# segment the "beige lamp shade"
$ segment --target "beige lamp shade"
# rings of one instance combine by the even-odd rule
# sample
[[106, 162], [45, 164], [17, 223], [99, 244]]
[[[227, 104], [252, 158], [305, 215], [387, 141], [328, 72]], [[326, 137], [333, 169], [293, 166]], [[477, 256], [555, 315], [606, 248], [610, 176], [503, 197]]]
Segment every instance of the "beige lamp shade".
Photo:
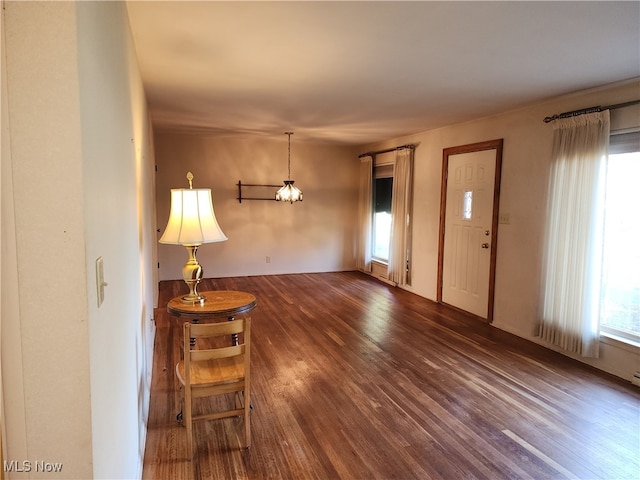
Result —
[[166, 244], [191, 245], [200, 245], [204, 243], [218, 242], [227, 240], [218, 223], [213, 209], [211, 193], [211, 189], [171, 189], [171, 207], [169, 219], [165, 230], [159, 242]]

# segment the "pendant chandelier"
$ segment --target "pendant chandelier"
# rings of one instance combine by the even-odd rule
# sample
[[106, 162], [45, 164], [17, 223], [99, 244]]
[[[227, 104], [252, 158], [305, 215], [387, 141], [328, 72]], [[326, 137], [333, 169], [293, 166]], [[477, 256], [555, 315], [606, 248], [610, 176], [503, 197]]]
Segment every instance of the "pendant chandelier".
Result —
[[294, 180], [291, 180], [291, 136], [294, 132], [285, 132], [288, 137], [288, 179], [284, 181], [284, 185], [275, 193], [275, 200], [280, 201], [294, 203], [294, 202], [303, 200], [303, 192], [294, 185]]

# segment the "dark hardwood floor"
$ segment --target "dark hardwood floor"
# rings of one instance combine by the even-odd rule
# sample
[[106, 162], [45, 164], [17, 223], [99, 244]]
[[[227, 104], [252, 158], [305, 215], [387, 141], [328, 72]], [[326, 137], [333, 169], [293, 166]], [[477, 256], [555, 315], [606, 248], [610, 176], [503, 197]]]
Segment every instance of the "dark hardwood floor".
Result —
[[589, 367], [400, 289], [384, 285], [363, 274], [348, 272], [211, 279], [203, 281], [199, 290], [241, 290], [255, 294], [259, 302], [252, 315], [252, 447], [248, 450], [239, 449], [243, 426], [240, 418], [197, 423], [195, 429], [197, 450], [192, 464], [187, 460], [185, 429], [174, 420], [180, 404], [174, 369], [180, 353], [181, 327], [163, 310], [170, 298], [186, 291], [183, 282], [161, 282], [150, 411], [143, 479], [474, 479], [640, 479], [640, 389]]

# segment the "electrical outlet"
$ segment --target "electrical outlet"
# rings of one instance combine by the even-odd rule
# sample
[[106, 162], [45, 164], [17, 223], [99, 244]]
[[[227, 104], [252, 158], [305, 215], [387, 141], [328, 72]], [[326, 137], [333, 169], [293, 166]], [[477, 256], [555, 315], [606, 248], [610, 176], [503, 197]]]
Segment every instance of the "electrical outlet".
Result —
[[267, 264], [271, 263], [271, 258], [270, 256], [266, 256], [266, 262]]

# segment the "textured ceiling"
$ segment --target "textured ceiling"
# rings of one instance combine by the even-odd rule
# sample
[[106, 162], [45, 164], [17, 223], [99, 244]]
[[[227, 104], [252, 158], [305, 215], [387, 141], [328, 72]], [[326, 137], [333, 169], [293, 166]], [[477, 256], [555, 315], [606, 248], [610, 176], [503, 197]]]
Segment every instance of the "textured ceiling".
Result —
[[247, 134], [282, 137], [283, 131], [295, 131], [297, 139], [323, 140], [342, 144], [361, 145], [491, 115], [562, 94], [640, 76], [640, 2], [360, 2], [295, 2], [129, 1], [128, 9], [141, 72], [155, 128], [226, 135]]

